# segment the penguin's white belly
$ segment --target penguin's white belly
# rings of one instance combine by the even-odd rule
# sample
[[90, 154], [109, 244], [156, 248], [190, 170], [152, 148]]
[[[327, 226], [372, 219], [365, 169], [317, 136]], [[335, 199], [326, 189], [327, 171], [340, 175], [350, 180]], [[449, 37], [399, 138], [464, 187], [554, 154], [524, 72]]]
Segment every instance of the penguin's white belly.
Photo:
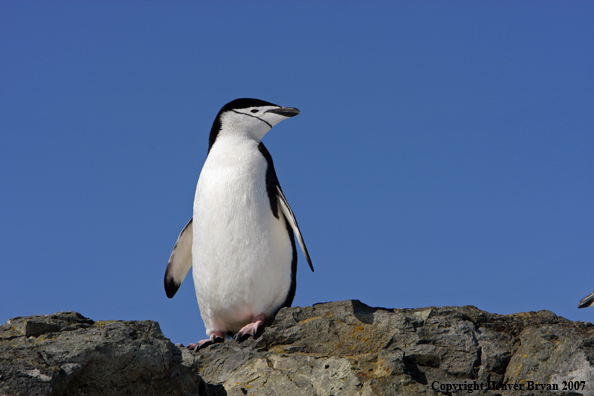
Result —
[[193, 275], [197, 298], [201, 313], [208, 335], [213, 331], [231, 332], [235, 333], [259, 314], [263, 313], [268, 317], [276, 311], [286, 299], [291, 283], [292, 247], [283, 214], [279, 211], [279, 218], [275, 217], [272, 212], [265, 182], [267, 163], [256, 147], [239, 147], [234, 143], [235, 150], [217, 152], [218, 141], [211, 151], [199, 178], [194, 205], [193, 240], [192, 254], [193, 258]]

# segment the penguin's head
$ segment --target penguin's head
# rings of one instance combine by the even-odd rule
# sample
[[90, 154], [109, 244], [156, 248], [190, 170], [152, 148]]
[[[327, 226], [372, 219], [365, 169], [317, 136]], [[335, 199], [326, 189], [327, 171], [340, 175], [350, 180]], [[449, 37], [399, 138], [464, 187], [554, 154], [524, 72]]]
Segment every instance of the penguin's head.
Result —
[[228, 135], [247, 136], [259, 142], [272, 127], [284, 119], [300, 114], [299, 109], [288, 107], [282, 107], [262, 100], [246, 98], [234, 100], [224, 105], [217, 115], [212, 127], [209, 139], [209, 151], [218, 136]]

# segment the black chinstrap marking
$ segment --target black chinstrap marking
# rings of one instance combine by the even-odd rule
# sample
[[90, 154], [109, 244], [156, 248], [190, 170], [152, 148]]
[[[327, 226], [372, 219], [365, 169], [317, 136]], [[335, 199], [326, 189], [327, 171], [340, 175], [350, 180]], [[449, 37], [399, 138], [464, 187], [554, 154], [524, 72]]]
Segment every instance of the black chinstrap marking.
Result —
[[265, 123], [271, 128], [273, 127], [270, 123], [258, 117], [248, 114], [239, 112], [234, 109], [239, 108], [259, 107], [264, 106], [274, 106], [281, 107], [274, 104], [256, 99], [238, 99], [229, 103], [222, 108], [217, 115], [211, 129], [209, 136], [209, 143], [207, 155], [209, 153], [216, 140], [221, 129], [220, 117], [224, 112], [228, 111], [232, 111], [239, 114], [246, 115], [256, 118]]
[[265, 123], [271, 128], [274, 127], [271, 124], [264, 120], [256, 116], [250, 114], [244, 113], [239, 112], [235, 110], [230, 110], [238, 114], [242, 115], [246, 115], [257, 119]]

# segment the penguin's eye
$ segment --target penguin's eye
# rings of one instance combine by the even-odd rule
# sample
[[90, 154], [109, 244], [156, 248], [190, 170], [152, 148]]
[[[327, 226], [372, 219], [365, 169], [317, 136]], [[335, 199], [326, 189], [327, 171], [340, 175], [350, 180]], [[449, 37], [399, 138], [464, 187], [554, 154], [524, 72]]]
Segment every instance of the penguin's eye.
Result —
[[251, 112], [252, 113], [257, 113], [260, 111], [256, 109], [252, 109]]

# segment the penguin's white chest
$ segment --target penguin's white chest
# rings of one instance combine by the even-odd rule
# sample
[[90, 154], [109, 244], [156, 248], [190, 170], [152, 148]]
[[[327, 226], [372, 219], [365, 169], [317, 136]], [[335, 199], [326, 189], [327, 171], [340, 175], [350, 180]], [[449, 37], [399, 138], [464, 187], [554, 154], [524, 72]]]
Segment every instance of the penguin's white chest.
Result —
[[268, 316], [274, 313], [286, 299], [291, 283], [292, 246], [283, 213], [279, 211], [278, 218], [273, 215], [266, 186], [267, 161], [258, 150], [258, 143], [251, 139], [232, 137], [220, 138], [212, 147], [199, 178], [194, 203], [193, 242], [192, 249], [194, 282], [199, 306], [208, 334], [212, 331], [236, 332], [256, 315], [263, 313]]

